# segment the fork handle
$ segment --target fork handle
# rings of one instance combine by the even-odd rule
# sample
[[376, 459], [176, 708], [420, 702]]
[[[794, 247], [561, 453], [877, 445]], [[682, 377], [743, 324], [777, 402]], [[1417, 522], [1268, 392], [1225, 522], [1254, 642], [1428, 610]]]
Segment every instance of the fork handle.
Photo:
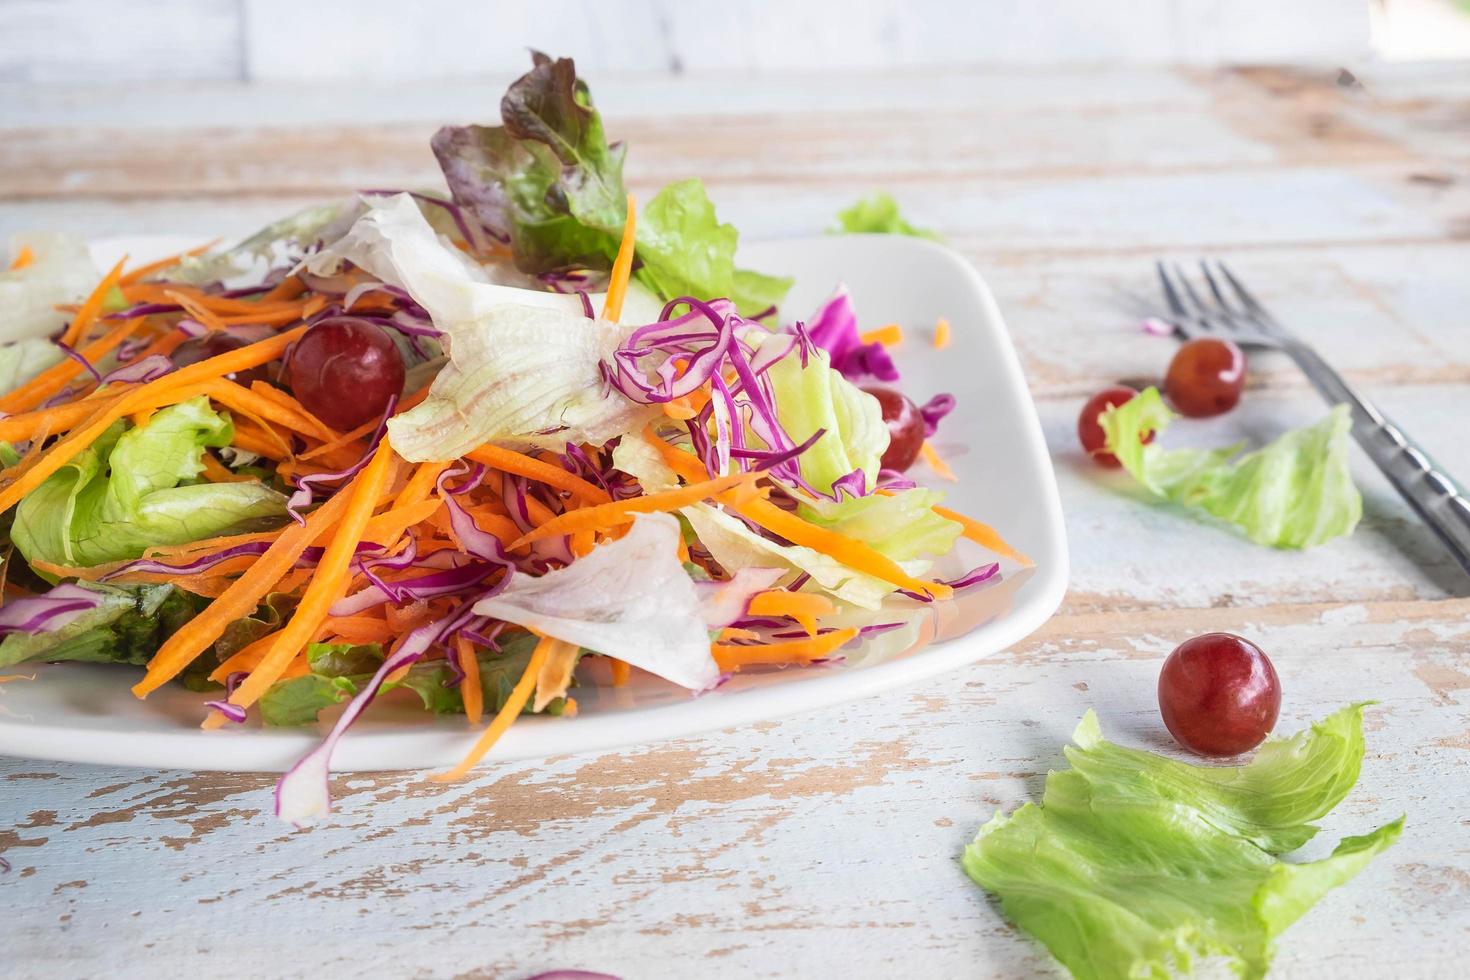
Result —
[[1360, 395], [1314, 349], [1298, 343], [1286, 343], [1284, 348], [1323, 397], [1331, 404], [1345, 403], [1351, 408], [1353, 436], [1402, 497], [1438, 536], [1461, 567], [1470, 574], [1470, 499], [1452, 477], [1442, 469], [1371, 401]]

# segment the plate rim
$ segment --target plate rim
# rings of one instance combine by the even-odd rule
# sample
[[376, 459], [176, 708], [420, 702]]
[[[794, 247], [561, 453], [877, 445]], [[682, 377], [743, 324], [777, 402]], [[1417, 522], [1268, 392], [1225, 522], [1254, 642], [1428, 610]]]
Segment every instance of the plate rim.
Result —
[[[999, 653], [1028, 636], [1051, 618], [1065, 597], [1069, 576], [1069, 549], [1054, 468], [1034, 400], [1005, 320], [986, 280], [970, 262], [948, 246], [923, 239], [891, 235], [796, 237], [753, 243], [753, 250], [823, 246], [856, 239], [883, 239], [884, 247], [922, 252], [949, 267], [977, 298], [985, 318], [996, 330], [997, 367], [1023, 399], [1024, 443], [1038, 461], [1049, 550], [1034, 556], [1036, 563], [1011, 610], [965, 634], [928, 645], [918, 654], [867, 667], [831, 673], [811, 682], [769, 685], [722, 699], [718, 691], [696, 699], [575, 720], [574, 726], [536, 718], [522, 720], [507, 733], [487, 757], [485, 763], [528, 760], [663, 742], [790, 716], [909, 687]], [[0, 755], [37, 760], [144, 768], [261, 773], [284, 771], [321, 739], [321, 728], [205, 733], [192, 728], [121, 733], [31, 722], [16, 723], [0, 715]], [[392, 757], [447, 759], [461, 754], [473, 730], [428, 724], [422, 728], [359, 732], [339, 744], [332, 763], [334, 773], [404, 771], [435, 767], [441, 763], [397, 762]], [[181, 236], [139, 235], [96, 239], [90, 243], [95, 253], [156, 239], [163, 255]]]

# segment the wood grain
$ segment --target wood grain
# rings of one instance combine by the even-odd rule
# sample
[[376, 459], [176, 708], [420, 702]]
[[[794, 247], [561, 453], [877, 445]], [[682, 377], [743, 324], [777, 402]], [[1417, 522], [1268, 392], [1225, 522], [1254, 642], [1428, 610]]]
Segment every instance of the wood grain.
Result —
[[[1364, 460], [1355, 461], [1366, 517], [1354, 536], [1302, 555], [1267, 551], [1169, 508], [1141, 506], [1136, 491], [1081, 461], [1072, 427], [1082, 398], [1103, 382], [1157, 378], [1173, 348], [1138, 332], [1133, 297], [1152, 295], [1151, 260], [1218, 253], [1455, 473], [1470, 473], [1463, 418], [1470, 405], [1470, 71], [1377, 68], [1344, 87], [1331, 72], [1110, 71], [709, 81], [612, 78], [597, 87], [613, 131], [633, 144], [629, 175], [640, 189], [694, 173], [708, 178], [722, 214], [753, 238], [812, 232], [858, 192], [889, 186], [919, 223], [939, 227], [986, 275], [1007, 315], [1053, 451], [1073, 552], [1072, 592], [1059, 615], [1015, 650], [932, 683], [804, 717], [628, 751], [495, 767], [471, 783], [441, 788], [413, 774], [338, 778], [335, 822], [307, 833], [286, 832], [268, 816], [269, 778], [0, 761], [0, 853], [10, 864], [0, 925], [7, 975], [153, 977], [217, 972], [246, 963], [272, 975], [524, 977], [555, 966], [598, 969], [626, 976], [1018, 976], [1056, 971], [959, 872], [956, 855], [990, 813], [1034, 798], [1077, 717], [1094, 706], [1112, 737], [1166, 752], [1152, 693], [1160, 658], [1180, 640], [1211, 628], [1247, 633], [1272, 654], [1287, 690], [1281, 730], [1293, 730], [1349, 701], [1376, 698], [1362, 780], [1306, 854], [1406, 812], [1405, 837], [1349, 887], [1334, 893], [1282, 938], [1274, 976], [1454, 977], [1470, 938], [1470, 598], [1470, 585]], [[476, 118], [497, 94], [485, 85], [25, 91], [0, 122], [0, 233], [41, 225], [89, 234], [242, 232], [320, 194], [434, 177], [423, 140], [439, 120]], [[1254, 357], [1249, 396], [1231, 417], [1170, 432], [1176, 444], [1262, 440], [1325, 410], [1285, 362]]]

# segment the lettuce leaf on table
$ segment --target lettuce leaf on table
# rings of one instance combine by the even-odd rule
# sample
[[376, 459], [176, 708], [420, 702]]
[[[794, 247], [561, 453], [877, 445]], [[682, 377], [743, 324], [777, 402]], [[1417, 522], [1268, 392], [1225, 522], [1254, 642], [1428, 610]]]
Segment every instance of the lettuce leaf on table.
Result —
[[1284, 434], [1262, 448], [1242, 454], [1242, 444], [1213, 450], [1169, 449], [1141, 441], [1151, 431], [1161, 433], [1175, 417], [1152, 386], [1127, 403], [1105, 409], [1098, 420], [1106, 436], [1106, 449], [1118, 458], [1124, 469], [1155, 496], [1204, 511], [1241, 529], [1253, 542], [1278, 548], [1297, 549], [1311, 547], [1352, 532], [1362, 515], [1361, 497], [1351, 478], [1348, 463], [1348, 438], [1352, 422], [1346, 405], [1338, 405], [1319, 423]]
[[859, 234], [893, 234], [939, 240], [940, 236], [932, 231], [914, 226], [904, 218], [895, 199], [886, 192], [873, 192], [837, 214], [837, 226], [830, 230], [836, 233]]
[[268, 527], [285, 515], [286, 497], [258, 483], [198, 483], [204, 449], [228, 445], [234, 432], [229, 417], [212, 409], [206, 397], [200, 396], [159, 411], [141, 428], [121, 420], [19, 502], [10, 540], [28, 561], [42, 560], [60, 565], [87, 566], [140, 556], [147, 547], [180, 544], [209, 537]]
[[[618, 249], [628, 203], [623, 178], [624, 146], [608, 142], [586, 83], [577, 77], [573, 61], [533, 53], [533, 69], [511, 85], [501, 102], [502, 126], [443, 127], [431, 142], [454, 200], [488, 227], [510, 241], [515, 262], [522, 271], [537, 274], [582, 268], [608, 270]], [[728, 297], [747, 315], [761, 312], [781, 301], [792, 282], [734, 268], [735, 228], [719, 224], [702, 183], [692, 179], [665, 187], [649, 204], [637, 228], [638, 277], [667, 300], [687, 293], [702, 299]]]
[[1310, 823], [1336, 807], [1356, 781], [1363, 754], [1362, 705], [1352, 705], [1290, 739], [1269, 741], [1250, 764], [1238, 768], [1193, 766], [1106, 742], [1091, 711], [1082, 720], [1065, 755], [1074, 768], [1048, 774], [1042, 804], [1026, 804], [1008, 817], [997, 813], [963, 854], [963, 866], [972, 879], [998, 897], [1005, 914], [1041, 942], [1078, 978], [1162, 977], [1190, 969], [1193, 956], [1222, 956], [1245, 978], [1265, 975], [1275, 939], [1328, 891], [1350, 879], [1400, 836], [1403, 817], [1362, 836], [1344, 838], [1328, 858], [1289, 864], [1276, 855], [1299, 846], [1317, 832]]

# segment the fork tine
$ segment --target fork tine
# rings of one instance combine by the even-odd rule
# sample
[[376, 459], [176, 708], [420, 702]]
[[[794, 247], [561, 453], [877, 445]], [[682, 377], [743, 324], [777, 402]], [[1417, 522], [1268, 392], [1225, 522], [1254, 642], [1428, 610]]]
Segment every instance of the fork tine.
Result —
[[1167, 303], [1172, 313], [1178, 316], [1187, 316], [1188, 312], [1183, 303], [1171, 280], [1166, 266], [1163, 261], [1156, 261], [1156, 268]]
[[1176, 263], [1174, 271], [1175, 275], [1189, 299], [1193, 304], [1198, 315], [1205, 318], [1214, 312], [1200, 297], [1196, 292], [1181, 268]]
[[1239, 314], [1233, 304], [1226, 298], [1219, 285], [1215, 276], [1211, 271], [1207, 260], [1201, 259], [1199, 265], [1202, 273], [1219, 307], [1230, 317]]
[[1230, 284], [1234, 291], [1249, 311], [1263, 317], [1270, 318], [1270, 314], [1265, 308], [1221, 260], [1216, 259], [1216, 265], [1223, 276]]

